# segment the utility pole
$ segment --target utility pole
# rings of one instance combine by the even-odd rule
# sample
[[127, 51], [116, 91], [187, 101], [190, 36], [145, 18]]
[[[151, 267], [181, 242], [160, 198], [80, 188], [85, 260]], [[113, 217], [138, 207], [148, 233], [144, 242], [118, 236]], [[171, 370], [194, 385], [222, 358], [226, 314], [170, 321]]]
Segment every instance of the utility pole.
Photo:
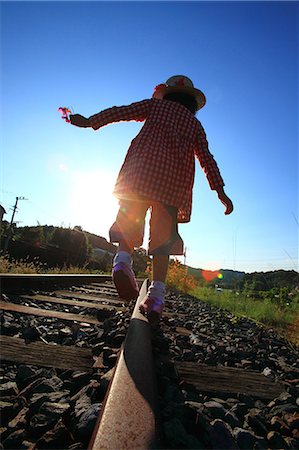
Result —
[[183, 252], [184, 260], [185, 275], [184, 277], [185, 293], [186, 291], [186, 282], [188, 273], [188, 269], [186, 265], [186, 258], [187, 248], [185, 245], [184, 250], [184, 254]]
[[184, 255], [183, 253], [184, 259], [184, 265], [186, 268], [186, 258], [187, 248], [185, 245], [184, 250]]
[[8, 231], [8, 234], [5, 241], [3, 252], [6, 253], [10, 239], [12, 234], [13, 228], [13, 222], [15, 214], [17, 210], [18, 201], [21, 200], [27, 200], [25, 197], [21, 196], [20, 197], [16, 197], [15, 205], [14, 206], [12, 215]]

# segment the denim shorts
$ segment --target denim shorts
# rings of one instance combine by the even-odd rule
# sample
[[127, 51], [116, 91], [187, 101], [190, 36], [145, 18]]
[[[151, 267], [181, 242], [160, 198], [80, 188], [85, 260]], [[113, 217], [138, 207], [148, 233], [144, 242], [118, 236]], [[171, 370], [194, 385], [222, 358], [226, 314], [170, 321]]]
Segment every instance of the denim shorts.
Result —
[[151, 212], [150, 221], [150, 231], [148, 249], [148, 255], [182, 255], [184, 252], [184, 244], [178, 232], [177, 213], [177, 208], [158, 202], [143, 200], [120, 200], [119, 205], [120, 205], [116, 220], [109, 231], [110, 241], [114, 243], [125, 241], [130, 248], [142, 247], [144, 235], [145, 218], [148, 208]]

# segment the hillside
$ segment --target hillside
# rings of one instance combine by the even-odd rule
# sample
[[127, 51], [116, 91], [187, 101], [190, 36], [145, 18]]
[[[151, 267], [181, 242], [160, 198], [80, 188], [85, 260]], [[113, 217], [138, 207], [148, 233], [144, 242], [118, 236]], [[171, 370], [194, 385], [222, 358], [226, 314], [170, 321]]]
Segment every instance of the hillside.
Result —
[[4, 222], [1, 231], [1, 249], [7, 247], [7, 251], [10, 257], [16, 260], [38, 261], [50, 267], [61, 267], [65, 265], [70, 266], [70, 265], [82, 267], [87, 265], [93, 260], [95, 255], [93, 250], [99, 248], [103, 250], [103, 258], [106, 252], [113, 255], [116, 251], [116, 246], [110, 243], [105, 238], [83, 231], [82, 227], [67, 228], [44, 225], [35, 226], [15, 227], [9, 230], [9, 224]]
[[107, 241], [105, 238], [85, 231], [86, 232], [84, 232], [87, 237], [89, 242], [93, 248], [98, 248], [114, 254], [116, 251], [117, 247], [113, 244]]
[[259, 272], [247, 273], [233, 270], [221, 269], [218, 271], [207, 271], [190, 267], [188, 267], [188, 274], [192, 275], [197, 281], [207, 282], [212, 285], [216, 284], [220, 287], [234, 289], [248, 289], [254, 291], [267, 291], [276, 288], [283, 288], [294, 289], [299, 287], [299, 277], [298, 272], [291, 270], [280, 270], [264, 272]]

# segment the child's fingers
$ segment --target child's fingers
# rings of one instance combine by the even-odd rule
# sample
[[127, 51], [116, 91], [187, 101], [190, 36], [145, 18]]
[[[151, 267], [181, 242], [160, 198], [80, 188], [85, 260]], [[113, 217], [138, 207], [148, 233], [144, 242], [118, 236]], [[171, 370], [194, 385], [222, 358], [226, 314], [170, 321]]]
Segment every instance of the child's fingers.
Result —
[[231, 214], [233, 210], [233, 206], [232, 202], [229, 202], [225, 204], [226, 208], [225, 215], [227, 215]]
[[226, 208], [225, 213], [225, 215], [229, 215], [233, 210], [233, 204], [229, 197], [222, 191], [219, 191], [218, 193], [218, 197], [222, 203]]

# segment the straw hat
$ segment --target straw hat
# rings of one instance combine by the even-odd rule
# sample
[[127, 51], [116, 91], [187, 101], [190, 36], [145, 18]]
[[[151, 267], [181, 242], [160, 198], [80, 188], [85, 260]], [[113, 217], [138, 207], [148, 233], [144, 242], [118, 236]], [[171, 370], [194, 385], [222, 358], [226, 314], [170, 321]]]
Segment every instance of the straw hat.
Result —
[[173, 76], [166, 81], [166, 83], [156, 86], [154, 91], [153, 98], [161, 99], [167, 94], [178, 92], [183, 92], [191, 95], [195, 97], [197, 101], [198, 106], [198, 110], [204, 106], [206, 102], [206, 98], [202, 91], [195, 88], [191, 80], [187, 77], [183, 75], [177, 75]]

